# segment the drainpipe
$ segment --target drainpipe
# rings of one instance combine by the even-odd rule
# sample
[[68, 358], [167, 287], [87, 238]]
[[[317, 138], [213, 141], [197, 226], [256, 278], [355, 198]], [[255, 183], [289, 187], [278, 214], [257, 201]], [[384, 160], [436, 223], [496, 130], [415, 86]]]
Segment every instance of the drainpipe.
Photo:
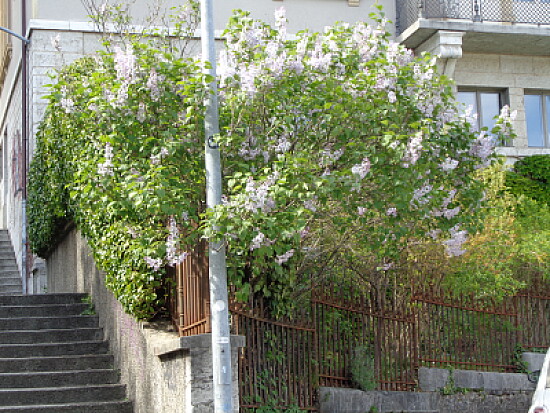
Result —
[[[22, 287], [24, 295], [28, 293], [27, 279], [28, 275], [28, 267], [27, 219], [26, 207], [27, 197], [27, 185], [28, 131], [28, 98], [27, 94], [28, 78], [27, 55], [27, 42], [22, 41], [22, 64], [21, 68], [22, 72], [22, 155], [23, 159], [22, 176], [22, 219], [21, 226], [22, 246], [21, 254], [22, 276]], [[26, 35], [27, 27], [26, 0], [22, 0], [21, 14], [22, 18], [21, 32]]]

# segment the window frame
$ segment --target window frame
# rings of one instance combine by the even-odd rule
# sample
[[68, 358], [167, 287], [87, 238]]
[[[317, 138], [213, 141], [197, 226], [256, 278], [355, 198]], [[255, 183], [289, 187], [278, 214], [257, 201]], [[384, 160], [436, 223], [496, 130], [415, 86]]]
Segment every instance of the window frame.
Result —
[[[464, 92], [465, 93], [475, 93], [475, 100], [476, 104], [475, 113], [477, 113], [477, 131], [481, 130], [482, 126], [483, 115], [482, 108], [481, 99], [481, 95], [485, 93], [498, 94], [499, 102], [499, 114], [503, 107], [510, 104], [509, 101], [508, 88], [475, 87], [469, 86], [458, 86], [457, 89], [456, 99], [458, 102], [458, 93]], [[504, 143], [500, 141], [496, 143], [498, 147], [508, 147], [512, 146], [512, 142], [508, 142]]]
[[[548, 112], [550, 109], [549, 105], [547, 105], [547, 98], [550, 99], [550, 90], [530, 89], [524, 89], [524, 96], [539, 96], [541, 103], [541, 108], [540, 106], [542, 117], [542, 146], [531, 146], [529, 143], [528, 124], [527, 113], [525, 119], [525, 128], [528, 148], [540, 148], [538, 149], [550, 148], [550, 117]], [[526, 113], [525, 101], [524, 98], [524, 109]]]

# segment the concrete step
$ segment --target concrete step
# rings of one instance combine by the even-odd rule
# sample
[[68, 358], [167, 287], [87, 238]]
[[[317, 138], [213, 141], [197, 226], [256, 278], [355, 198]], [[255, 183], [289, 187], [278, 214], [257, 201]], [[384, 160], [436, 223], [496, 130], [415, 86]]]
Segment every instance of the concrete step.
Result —
[[20, 281], [18, 284], [0, 286], [0, 295], [9, 295], [20, 294], [22, 291], [22, 285]]
[[94, 341], [90, 342], [55, 343], [37, 344], [7, 344], [0, 346], [0, 358], [18, 358], [41, 357], [52, 357], [70, 355], [105, 354], [108, 350], [108, 343], [105, 341]]
[[65, 316], [74, 315], [80, 315], [91, 307], [87, 304], [83, 303], [74, 303], [72, 304], [53, 304], [31, 305], [18, 306], [12, 305], [6, 306], [0, 304], [0, 318], [23, 317]]
[[72, 293], [60, 293], [56, 294], [48, 294], [26, 295], [16, 295], [4, 297], [0, 297], [0, 305], [30, 305], [53, 304], [60, 304], [81, 303], [87, 296], [86, 294]]
[[113, 368], [114, 362], [114, 357], [110, 354], [101, 354], [97, 355], [88, 355], [68, 356], [25, 358], [8, 358], [0, 359], [0, 373], [27, 372], [39, 372], [81, 370], [96, 369], [106, 369]]
[[133, 413], [132, 403], [128, 401], [111, 401], [109, 402], [96, 402], [78, 403], [32, 406], [18, 406], [0, 407], [0, 412], [5, 413], [84, 413]]
[[0, 344], [24, 344], [47, 343], [69, 342], [81, 340], [84, 341], [99, 341], [103, 339], [103, 330], [99, 328], [80, 328], [76, 329], [31, 330], [20, 330], [0, 331]]
[[124, 400], [126, 396], [125, 393], [125, 386], [118, 384], [106, 384], [102, 385], [75, 386], [67, 387], [51, 387], [15, 389], [0, 389], [0, 406], [17, 406], [40, 405], [88, 402], [107, 401]]
[[19, 270], [16, 268], [12, 269], [0, 269], [0, 277], [5, 278], [3, 277], [21, 278], [20, 275]]
[[38, 330], [45, 329], [49, 330], [54, 329], [67, 329], [91, 327], [96, 327], [98, 324], [98, 316], [76, 315], [75, 316], [57, 317], [31, 317], [27, 318], [23, 317], [4, 318], [0, 318], [0, 330]]
[[119, 373], [112, 369], [96, 369], [92, 370], [80, 370], [52, 372], [38, 372], [30, 373], [26, 372], [16, 373], [0, 373], [0, 388], [6, 389], [11, 388], [41, 388], [47, 385], [49, 387], [60, 387], [107, 384], [116, 384], [119, 380]]
[[9, 285], [14, 285], [21, 284], [21, 279], [17, 275], [13, 276], [15, 275], [4, 276], [0, 275], [0, 286]]

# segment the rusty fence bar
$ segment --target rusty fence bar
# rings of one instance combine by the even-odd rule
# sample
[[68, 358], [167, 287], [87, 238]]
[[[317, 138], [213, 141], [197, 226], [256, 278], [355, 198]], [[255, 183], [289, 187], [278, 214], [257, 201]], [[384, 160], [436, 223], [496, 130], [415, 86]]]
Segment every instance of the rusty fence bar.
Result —
[[188, 336], [207, 333], [210, 333], [210, 311], [208, 275], [208, 266], [206, 254], [206, 242], [200, 242], [181, 264], [174, 267], [167, 267], [167, 276], [171, 281], [172, 285], [169, 296], [169, 308], [172, 321], [180, 336]]
[[312, 327], [276, 322], [252, 315], [247, 312], [233, 308], [232, 313], [234, 332], [245, 336], [247, 345], [242, 351], [239, 361], [241, 411], [245, 412], [254, 411], [259, 408], [268, 406], [283, 411], [294, 407], [303, 410], [316, 410], [316, 392], [318, 385], [317, 381], [316, 332]]
[[[230, 302], [233, 333], [245, 335], [247, 346], [240, 352], [239, 364], [241, 408], [242, 412], [252, 412], [264, 405], [283, 410], [292, 407], [315, 411], [317, 407], [317, 390], [319, 386], [348, 387], [368, 386], [382, 390], [415, 390], [420, 366], [512, 372], [518, 370], [517, 353], [518, 349], [541, 349], [550, 346], [550, 289], [538, 289], [537, 293], [524, 291], [500, 303], [475, 299], [469, 296], [453, 297], [440, 289], [426, 288], [421, 290], [388, 285], [353, 291], [336, 284], [314, 287], [307, 305], [291, 320], [270, 320], [261, 301], [247, 305]], [[209, 332], [208, 277], [203, 245], [197, 249], [168, 275], [174, 281], [169, 303], [172, 320], [180, 335], [191, 335]]]
[[550, 292], [543, 295], [541, 291], [537, 293], [531, 292], [522, 292], [513, 297], [517, 310], [517, 323], [520, 336], [520, 342], [522, 347], [526, 349], [546, 349], [550, 344]]
[[419, 353], [418, 358], [420, 364], [425, 366], [444, 367], [452, 366], [456, 368], [492, 371], [515, 371], [517, 367], [514, 363], [516, 350], [521, 344], [518, 337], [517, 318], [514, 303], [509, 300], [500, 304], [476, 302], [472, 297], [444, 297], [440, 292], [431, 291], [416, 294], [412, 299], [418, 312], [416, 326], [419, 336], [418, 349]]

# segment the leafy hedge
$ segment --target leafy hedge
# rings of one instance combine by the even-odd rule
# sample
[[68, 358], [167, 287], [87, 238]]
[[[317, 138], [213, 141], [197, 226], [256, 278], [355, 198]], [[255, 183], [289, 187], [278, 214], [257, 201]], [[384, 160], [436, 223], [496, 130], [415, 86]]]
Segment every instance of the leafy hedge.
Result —
[[550, 206], [550, 155], [534, 155], [521, 159], [514, 164], [513, 170], [507, 173], [506, 182], [509, 191], [517, 195], [524, 195], [546, 204]]

